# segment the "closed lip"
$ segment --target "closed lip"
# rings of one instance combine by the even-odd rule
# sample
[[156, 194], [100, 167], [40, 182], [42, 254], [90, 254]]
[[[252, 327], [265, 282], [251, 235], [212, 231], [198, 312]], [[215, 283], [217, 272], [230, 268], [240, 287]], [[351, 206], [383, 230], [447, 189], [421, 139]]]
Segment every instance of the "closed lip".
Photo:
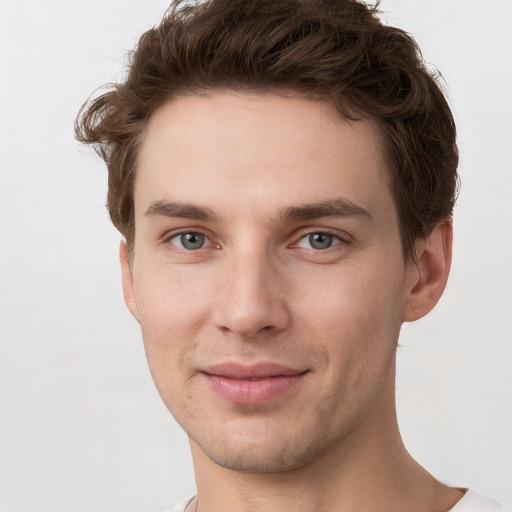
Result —
[[238, 380], [255, 380], [283, 376], [283, 377], [300, 375], [308, 371], [307, 369], [298, 369], [289, 367], [281, 364], [266, 362], [267, 363], [250, 364], [228, 363], [219, 364], [207, 367], [202, 372], [208, 375], [222, 377]]
[[260, 405], [274, 400], [283, 395], [288, 396], [302, 379], [309, 371], [274, 363], [249, 364], [227, 363], [210, 366], [201, 372], [209, 389], [225, 400], [233, 404]]

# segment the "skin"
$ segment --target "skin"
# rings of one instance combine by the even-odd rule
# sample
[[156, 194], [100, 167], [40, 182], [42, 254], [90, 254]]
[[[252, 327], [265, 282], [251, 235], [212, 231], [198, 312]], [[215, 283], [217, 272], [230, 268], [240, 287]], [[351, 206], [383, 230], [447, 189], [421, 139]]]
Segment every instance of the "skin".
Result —
[[[141, 325], [147, 357], [153, 377], [164, 402], [191, 439], [201, 512], [224, 510], [339, 510], [386, 510], [446, 511], [462, 496], [460, 492], [441, 485], [412, 460], [403, 446], [396, 422], [394, 398], [395, 354], [401, 322], [418, 319], [433, 308], [445, 287], [451, 256], [451, 223], [441, 223], [428, 239], [417, 242], [417, 263], [403, 260], [395, 206], [389, 189], [379, 132], [371, 120], [346, 121], [326, 102], [267, 94], [255, 95], [218, 91], [206, 95], [182, 97], [164, 105], [150, 118], [142, 144], [134, 192], [136, 236], [132, 262], [128, 260], [125, 244], [121, 244], [124, 296], [129, 309]], [[278, 363], [305, 373], [294, 386], [268, 401], [254, 404], [234, 403], [215, 393], [205, 381], [205, 368], [230, 361], [239, 364]], [[336, 204], [338, 215], [310, 213], [317, 204]], [[324, 249], [312, 245], [311, 234], [332, 243]], [[195, 249], [183, 245], [183, 232], [200, 242]]]

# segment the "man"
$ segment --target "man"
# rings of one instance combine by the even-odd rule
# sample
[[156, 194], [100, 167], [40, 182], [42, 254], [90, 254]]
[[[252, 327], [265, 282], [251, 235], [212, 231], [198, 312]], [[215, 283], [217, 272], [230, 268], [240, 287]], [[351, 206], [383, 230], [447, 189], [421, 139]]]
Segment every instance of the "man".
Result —
[[438, 482], [410, 457], [400, 438], [394, 402], [395, 354], [401, 324], [423, 317], [435, 306], [445, 287], [451, 263], [452, 213], [457, 187], [455, 129], [450, 110], [435, 80], [424, 67], [413, 40], [397, 28], [382, 26], [372, 8], [352, 0], [214, 0], [192, 5], [175, 2], [160, 25], [142, 36], [124, 81], [84, 106], [77, 124], [78, 140], [94, 145], [109, 166], [109, 215], [125, 238], [120, 247], [124, 295], [128, 307], [140, 324], [151, 372], [164, 402], [190, 438], [198, 495], [177, 506], [176, 511], [443, 511], [504, 510], [492, 501]]

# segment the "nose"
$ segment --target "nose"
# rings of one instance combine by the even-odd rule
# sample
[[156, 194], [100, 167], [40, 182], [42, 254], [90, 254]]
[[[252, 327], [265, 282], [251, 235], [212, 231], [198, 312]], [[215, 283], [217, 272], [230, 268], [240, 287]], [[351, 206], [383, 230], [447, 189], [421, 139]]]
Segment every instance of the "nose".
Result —
[[263, 251], [257, 254], [248, 251], [244, 253], [230, 254], [223, 263], [223, 278], [218, 288], [217, 302], [214, 317], [214, 321], [217, 327], [226, 333], [232, 333], [244, 338], [253, 338], [263, 332], [270, 333], [282, 331], [288, 327], [291, 319], [287, 303], [286, 288], [283, 284], [277, 264]]

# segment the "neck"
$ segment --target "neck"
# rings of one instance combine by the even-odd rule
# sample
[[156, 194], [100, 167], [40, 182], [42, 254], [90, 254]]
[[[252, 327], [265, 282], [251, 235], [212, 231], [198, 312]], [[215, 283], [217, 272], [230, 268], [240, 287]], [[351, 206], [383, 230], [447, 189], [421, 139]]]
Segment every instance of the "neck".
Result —
[[384, 510], [427, 512], [449, 510], [461, 497], [461, 492], [440, 484], [410, 457], [402, 441], [396, 420], [393, 377], [387, 382], [364, 419], [357, 428], [338, 445], [313, 461], [300, 468], [280, 473], [243, 473], [220, 467], [208, 458], [197, 444], [191, 441], [198, 494], [199, 512], [218, 512], [228, 510], [235, 512], [295, 512], [299, 510], [322, 512], [330, 512], [334, 510], [376, 512]]

